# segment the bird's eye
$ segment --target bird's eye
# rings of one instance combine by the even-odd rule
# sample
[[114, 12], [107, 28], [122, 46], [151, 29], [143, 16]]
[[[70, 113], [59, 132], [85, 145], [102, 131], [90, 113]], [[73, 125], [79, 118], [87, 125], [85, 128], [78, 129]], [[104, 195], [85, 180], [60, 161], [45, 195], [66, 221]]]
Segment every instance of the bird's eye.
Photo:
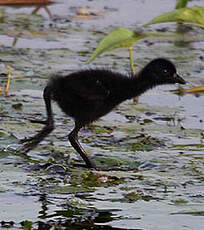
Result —
[[168, 74], [168, 70], [167, 69], [163, 69], [163, 73], [166, 74]]

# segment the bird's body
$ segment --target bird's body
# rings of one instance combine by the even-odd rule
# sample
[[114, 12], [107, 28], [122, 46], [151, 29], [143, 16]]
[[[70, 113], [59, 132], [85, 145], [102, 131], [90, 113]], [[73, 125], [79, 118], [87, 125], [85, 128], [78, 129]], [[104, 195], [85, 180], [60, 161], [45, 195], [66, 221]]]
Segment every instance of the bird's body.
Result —
[[48, 87], [52, 88], [51, 98], [58, 103], [59, 107], [68, 115], [79, 121], [84, 125], [94, 121], [111, 111], [115, 106], [119, 104], [126, 99], [131, 98], [133, 93], [136, 97], [138, 93], [131, 92], [129, 88], [133, 85], [132, 83], [133, 79], [119, 73], [113, 72], [110, 70], [97, 69], [99, 70], [86, 70], [78, 72], [73, 73], [67, 76], [52, 76], [48, 84]]
[[94, 162], [88, 157], [83, 149], [80, 145], [77, 138], [78, 132], [82, 127], [96, 120], [111, 111], [117, 105], [126, 100], [140, 95], [149, 89], [157, 85], [178, 83], [185, 84], [185, 81], [177, 75], [175, 66], [169, 61], [163, 58], [159, 58], [153, 60], [142, 69], [139, 73], [132, 77], [129, 77], [123, 74], [109, 70], [101, 69], [79, 71], [66, 76], [61, 76], [55, 75], [50, 78], [47, 85], [44, 90], [44, 97], [47, 113], [46, 126], [37, 134], [32, 138], [25, 141], [30, 141], [23, 146], [23, 151], [26, 152], [33, 148], [49, 134], [54, 128], [53, 116], [51, 106], [51, 100], [55, 100], [65, 114], [72, 117], [75, 121], [75, 126], [73, 130], [69, 135], [69, 139], [72, 145], [85, 161], [87, 166], [91, 168], [96, 168]]

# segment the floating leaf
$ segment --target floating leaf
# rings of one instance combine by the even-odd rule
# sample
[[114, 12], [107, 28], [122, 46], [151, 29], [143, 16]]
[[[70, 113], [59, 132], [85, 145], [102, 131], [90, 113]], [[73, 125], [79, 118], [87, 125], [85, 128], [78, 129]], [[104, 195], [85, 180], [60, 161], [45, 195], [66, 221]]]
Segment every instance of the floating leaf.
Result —
[[180, 215], [178, 214], [185, 215], [191, 215], [200, 216], [204, 216], [204, 211], [200, 210], [202, 211], [195, 211], [183, 212], [171, 213], [171, 215]]
[[23, 221], [22, 220], [21, 224], [24, 230], [31, 230], [33, 225], [34, 224], [30, 221], [27, 220]]
[[172, 200], [172, 202], [176, 205], [183, 205], [188, 203], [189, 202], [185, 199], [179, 198], [181, 199]]
[[173, 11], [165, 13], [151, 20], [149, 23], [145, 24], [145, 26], [147, 25], [159, 23], [170, 22], [178, 22], [189, 23], [194, 24], [199, 26], [204, 27], [204, 8], [199, 6], [195, 6], [192, 8], [185, 8], [177, 9]]
[[89, 63], [92, 61], [101, 54], [105, 52], [113, 50], [117, 48], [128, 48], [132, 47], [135, 42], [141, 39], [151, 36], [158, 36], [158, 34], [154, 33], [132, 32], [134, 31], [121, 27], [113, 31], [103, 38], [100, 42], [98, 46], [92, 55], [88, 60], [87, 63]]

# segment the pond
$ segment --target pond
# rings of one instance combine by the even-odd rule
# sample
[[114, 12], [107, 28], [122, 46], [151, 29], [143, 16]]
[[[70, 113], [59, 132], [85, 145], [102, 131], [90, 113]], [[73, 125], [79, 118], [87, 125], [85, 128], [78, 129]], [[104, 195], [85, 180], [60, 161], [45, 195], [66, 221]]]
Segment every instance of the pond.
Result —
[[[107, 115], [81, 130], [79, 140], [98, 166], [111, 166], [112, 170], [96, 171], [83, 168], [83, 162], [68, 141], [68, 133], [73, 129], [73, 120], [62, 113], [54, 103], [56, 128], [53, 133], [25, 156], [16, 151], [20, 147], [19, 140], [34, 135], [43, 125], [31, 123], [29, 119], [45, 119], [46, 115], [42, 92], [51, 73], [59, 72], [63, 74], [89, 68], [109, 68], [124, 73], [129, 73], [128, 50], [120, 49], [103, 54], [88, 65], [86, 63], [100, 40], [105, 35], [120, 26], [135, 30], [156, 16], [175, 8], [176, 1], [160, 0], [155, 1], [143, 0], [113, 0], [94, 1], [86, 0], [74, 1], [58, 0], [54, 4], [39, 8], [35, 6], [24, 6], [16, 8], [1, 5], [0, 10], [3, 14], [3, 19], [0, 23], [0, 47], [1, 73], [7, 73], [8, 65], [12, 72], [8, 96], [0, 95], [0, 199], [1, 203], [0, 214], [0, 228], [21, 229], [99, 229], [182, 230], [202, 230], [204, 225], [204, 109], [204, 94], [190, 94], [178, 95], [172, 92], [180, 86], [161, 86], [147, 92], [139, 98], [139, 103], [135, 104], [132, 100], [124, 102]], [[147, 31], [163, 31], [172, 35], [168, 38], [155, 38], [142, 40], [136, 43], [133, 50], [136, 72], [149, 61], [157, 57], [166, 57], [174, 62], [180, 74], [188, 83], [185, 88], [204, 85], [204, 30], [197, 27], [183, 26], [181, 33], [176, 23], [166, 23], [147, 27]], [[204, 6], [203, 1], [190, 1], [189, 6], [199, 5]], [[0, 85], [4, 87], [6, 79], [1, 76]]]

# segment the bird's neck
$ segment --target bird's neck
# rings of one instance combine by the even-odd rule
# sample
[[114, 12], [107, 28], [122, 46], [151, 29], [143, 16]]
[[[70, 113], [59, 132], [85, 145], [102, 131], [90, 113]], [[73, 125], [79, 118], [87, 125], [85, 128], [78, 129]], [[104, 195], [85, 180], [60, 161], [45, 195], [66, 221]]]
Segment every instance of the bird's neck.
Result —
[[139, 96], [149, 89], [153, 88], [155, 85], [153, 81], [147, 76], [143, 74], [143, 76], [140, 72], [138, 75], [136, 75], [129, 79], [129, 85], [128, 87], [129, 89], [127, 93], [128, 93], [128, 97], [129, 99], [134, 97]]

